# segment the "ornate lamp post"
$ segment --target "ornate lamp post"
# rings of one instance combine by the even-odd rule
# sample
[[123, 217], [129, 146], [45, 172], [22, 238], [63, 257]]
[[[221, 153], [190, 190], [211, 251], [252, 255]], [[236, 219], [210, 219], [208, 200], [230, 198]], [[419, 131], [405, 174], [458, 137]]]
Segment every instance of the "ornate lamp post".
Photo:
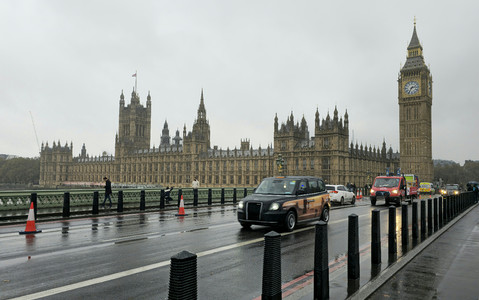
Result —
[[279, 173], [279, 175], [282, 175], [283, 167], [284, 163], [284, 159], [283, 159], [281, 154], [279, 154], [277, 160], [276, 158], [276, 163]]

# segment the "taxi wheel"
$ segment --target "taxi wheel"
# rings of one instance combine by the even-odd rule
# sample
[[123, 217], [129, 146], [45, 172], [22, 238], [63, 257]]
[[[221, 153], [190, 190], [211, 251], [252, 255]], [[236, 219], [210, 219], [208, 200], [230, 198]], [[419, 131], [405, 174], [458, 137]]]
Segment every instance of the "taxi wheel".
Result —
[[344, 197], [341, 197], [340, 204], [343, 205], [344, 205]]
[[329, 212], [329, 208], [327, 207], [325, 207], [322, 214], [321, 219], [325, 222], [327, 223], [328, 222], [330, 217]]
[[295, 228], [296, 224], [296, 215], [294, 211], [290, 210], [287, 214], [285, 218], [285, 227], [288, 231], [292, 231]]

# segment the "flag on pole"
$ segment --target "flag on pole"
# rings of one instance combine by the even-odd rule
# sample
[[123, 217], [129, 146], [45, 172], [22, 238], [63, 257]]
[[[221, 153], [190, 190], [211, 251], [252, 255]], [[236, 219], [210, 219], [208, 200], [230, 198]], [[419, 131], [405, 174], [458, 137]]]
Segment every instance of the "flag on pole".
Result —
[[133, 77], [137, 77], [137, 73], [136, 72], [131, 76]]

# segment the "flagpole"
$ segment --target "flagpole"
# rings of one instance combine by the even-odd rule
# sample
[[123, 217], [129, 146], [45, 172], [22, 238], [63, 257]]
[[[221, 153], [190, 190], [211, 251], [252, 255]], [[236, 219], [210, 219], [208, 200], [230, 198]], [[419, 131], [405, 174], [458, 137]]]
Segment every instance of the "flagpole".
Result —
[[137, 89], [137, 71], [136, 69], [135, 76], [135, 91], [138, 96]]

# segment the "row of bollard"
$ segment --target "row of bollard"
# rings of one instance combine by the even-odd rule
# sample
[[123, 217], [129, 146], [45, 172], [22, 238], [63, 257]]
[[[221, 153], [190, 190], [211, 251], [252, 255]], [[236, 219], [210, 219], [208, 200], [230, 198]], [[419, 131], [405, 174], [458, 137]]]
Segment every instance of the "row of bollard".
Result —
[[[65, 191], [63, 199], [63, 203], [62, 218], [69, 218], [71, 214], [70, 201], [70, 193]], [[93, 192], [92, 210], [92, 214], [95, 215], [99, 214], [99, 191]], [[142, 211], [146, 210], [146, 195], [144, 190], [140, 190], [140, 201], [139, 210]], [[117, 212], [121, 213], [124, 209], [123, 200], [123, 191], [119, 190], [118, 193]], [[160, 209], [165, 209], [167, 201], [165, 190], [162, 189], [160, 192]], [[34, 205], [34, 210], [35, 220], [37, 217], [37, 193], [31, 193], [30, 200]], [[198, 190], [193, 188], [193, 206], [196, 207], [198, 206]], [[212, 189], [209, 187], [208, 192], [207, 204], [212, 206], [213, 202], [212, 194]], [[222, 187], [221, 192], [220, 202], [223, 206], [225, 203], [225, 189]], [[234, 187], [233, 192], [232, 200], [233, 204], [237, 204], [237, 189]], [[178, 208], [180, 205], [180, 201], [183, 194], [182, 189], [178, 189]], [[247, 188], [244, 188], [243, 193], [243, 197], [246, 197], [248, 194]]]
[[[465, 193], [458, 196], [446, 196], [427, 200], [427, 216], [426, 212], [426, 200], [421, 200], [421, 236], [422, 240], [433, 234], [469, 207], [478, 202], [476, 194], [470, 193]], [[267, 300], [282, 299], [281, 286], [281, 235], [273, 231], [264, 235], [264, 252], [262, 290], [261, 299]], [[182, 252], [171, 258], [169, 294], [169, 299], [187, 299], [176, 295], [181, 292], [188, 293], [188, 299], [197, 299], [196, 255], [188, 252]], [[327, 223], [320, 221], [315, 224], [314, 274], [313, 287], [314, 299], [329, 299], [329, 268]], [[350, 291], [348, 282], [348, 294], [356, 291], [359, 287], [360, 270], [359, 225], [357, 214], [351, 214], [348, 218], [348, 237], [347, 270], [348, 280], [355, 282], [354, 291]], [[376, 209], [372, 211], [371, 234], [371, 261], [372, 267], [377, 267], [382, 262], [381, 255], [380, 210]], [[388, 212], [388, 254], [396, 260], [397, 251], [396, 212], [396, 207], [390, 206]], [[408, 205], [404, 203], [401, 208], [401, 242], [404, 252], [407, 251], [409, 240]], [[415, 244], [419, 238], [418, 225], [418, 202], [412, 202], [412, 239]], [[175, 275], [184, 271], [184, 275]], [[181, 263], [179, 257], [184, 257]], [[184, 276], [185, 280], [178, 280]]]

